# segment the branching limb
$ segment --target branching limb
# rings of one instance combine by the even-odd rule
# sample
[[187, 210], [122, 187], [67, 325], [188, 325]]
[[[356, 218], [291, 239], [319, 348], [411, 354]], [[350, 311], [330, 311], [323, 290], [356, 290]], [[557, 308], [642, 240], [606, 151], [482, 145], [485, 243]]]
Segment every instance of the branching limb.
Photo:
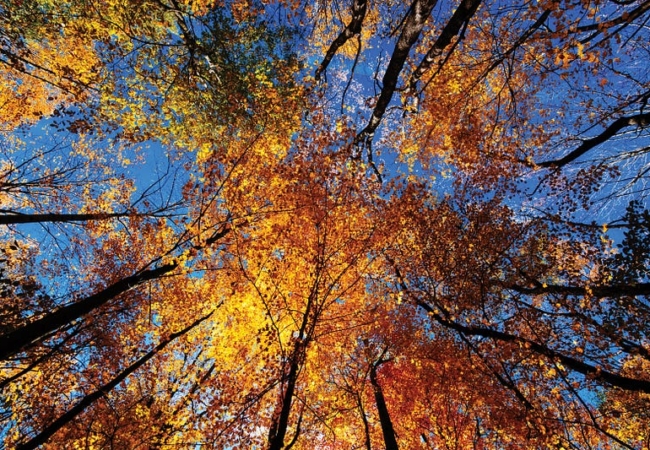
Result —
[[315, 72], [315, 79], [320, 80], [321, 76], [325, 71], [338, 50], [341, 47], [351, 38], [361, 32], [363, 21], [365, 17], [367, 9], [367, 0], [353, 0], [351, 6], [352, 18], [350, 22], [346, 27], [332, 43], [329, 48], [323, 60]]
[[413, 73], [408, 83], [408, 92], [414, 92], [418, 81], [422, 76], [438, 59], [442, 54], [444, 50], [451, 42], [454, 36], [458, 35], [464, 25], [466, 25], [476, 12], [482, 1], [483, 0], [463, 0], [441, 32], [438, 38], [419, 65]]
[[383, 117], [396, 89], [397, 83], [410, 50], [417, 41], [424, 26], [437, 0], [415, 0], [411, 8], [394, 49], [388, 66], [382, 80], [382, 88], [370, 120], [368, 124], [355, 139], [354, 145], [358, 145], [372, 141], [375, 132]]
[[209, 318], [213, 312], [199, 319], [181, 331], [172, 334], [162, 341], [153, 349], [128, 367], [112, 380], [90, 394], [86, 395], [82, 400], [48, 426], [37, 435], [27, 442], [17, 447], [18, 450], [31, 450], [43, 445], [54, 434], [84, 411], [96, 401], [107, 394], [134, 372], [146, 363], [173, 341], [177, 338], [186, 334], [201, 323]]
[[616, 135], [625, 128], [634, 126], [640, 128], [650, 125], [650, 113], [642, 113], [634, 115], [622, 117], [616, 120], [600, 134], [592, 138], [584, 140], [581, 145], [560, 159], [544, 161], [537, 164], [538, 166], [546, 168], [561, 168], [565, 166], [585, 154], [599, 145], [604, 143]]

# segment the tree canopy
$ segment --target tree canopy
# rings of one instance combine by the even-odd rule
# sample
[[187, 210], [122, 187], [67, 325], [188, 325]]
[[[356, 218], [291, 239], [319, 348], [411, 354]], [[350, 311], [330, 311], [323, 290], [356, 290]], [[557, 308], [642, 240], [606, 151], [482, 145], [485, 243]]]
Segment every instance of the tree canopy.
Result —
[[0, 435], [4, 448], [160, 449], [164, 448], [361, 449], [650, 449], [650, 105], [650, 0], [445, 0], [304, 2], [299, 0], [5, 0], [0, 3], [0, 317]]

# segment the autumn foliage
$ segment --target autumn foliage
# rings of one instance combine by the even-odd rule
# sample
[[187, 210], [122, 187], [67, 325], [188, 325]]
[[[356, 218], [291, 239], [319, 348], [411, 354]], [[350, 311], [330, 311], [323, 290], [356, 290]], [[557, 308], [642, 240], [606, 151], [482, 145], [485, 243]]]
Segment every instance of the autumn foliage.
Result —
[[164, 448], [365, 449], [649, 449], [650, 441], [650, 218], [647, 192], [650, 145], [650, 0], [555, 0], [531, 2], [448, 0], [309, 2], [282, 0], [118, 0], [96, 1], [7, 0], [0, 3], [0, 311], [0, 438], [3, 448], [160, 449]]

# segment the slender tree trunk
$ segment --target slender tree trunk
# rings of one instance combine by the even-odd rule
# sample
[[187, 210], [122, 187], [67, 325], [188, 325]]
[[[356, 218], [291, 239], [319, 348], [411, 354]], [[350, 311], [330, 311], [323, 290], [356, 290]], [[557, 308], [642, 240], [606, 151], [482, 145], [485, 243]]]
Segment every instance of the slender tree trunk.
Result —
[[153, 349], [124, 370], [111, 381], [102, 386], [92, 393], [85, 396], [80, 402], [57, 419], [43, 430], [36, 436], [24, 444], [17, 446], [17, 450], [32, 450], [44, 444], [55, 433], [74, 419], [97, 400], [108, 393], [135, 371], [151, 359], [159, 352], [178, 337], [182, 336], [209, 318], [213, 312], [199, 319], [181, 331], [172, 334], [162, 341]]
[[67, 324], [71, 323], [105, 304], [110, 300], [144, 282], [159, 278], [175, 269], [178, 265], [173, 263], [164, 265], [154, 269], [144, 271], [132, 276], [124, 278], [97, 293], [77, 302], [59, 309], [37, 320], [8, 333], [0, 337], [0, 360], [4, 360], [19, 352], [31, 343]]
[[280, 414], [274, 420], [269, 433], [269, 450], [281, 450], [284, 446], [284, 441], [287, 431], [293, 398], [298, 377], [301, 366], [304, 360], [307, 347], [310, 341], [317, 318], [317, 313], [313, 318], [311, 313], [316, 299], [318, 286], [317, 282], [312, 288], [304, 311], [301, 325], [298, 331], [298, 337], [294, 344], [294, 347], [291, 355], [289, 372], [286, 378], [287, 382], [285, 391], [282, 397]]
[[366, 140], [372, 141], [375, 132], [390, 102], [395, 91], [400, 74], [410, 51], [417, 41], [424, 26], [432, 10], [436, 4], [438, 0], [415, 0], [411, 5], [408, 15], [402, 28], [402, 31], [393, 51], [389, 63], [382, 80], [382, 89], [368, 124], [356, 138], [355, 143], [362, 143]]
[[[143, 270], [131, 276], [122, 279], [93, 295], [57, 310], [41, 318], [0, 336], [0, 361], [5, 360], [19, 352], [30, 344], [66, 325], [70, 324], [105, 304], [119, 295], [145, 282], [157, 279], [175, 270], [179, 264], [173, 262], [153, 269]], [[230, 227], [225, 227], [215, 232], [200, 246], [196, 244], [193, 248], [198, 250], [214, 244], [231, 231]]]
[[[558, 361], [571, 370], [582, 374], [594, 380], [629, 391], [637, 391], [650, 393], [650, 381], [646, 380], [633, 378], [604, 370], [600, 367], [579, 359], [543, 344], [518, 335], [492, 329], [487, 327], [473, 326], [468, 326], [461, 324], [442, 316], [437, 309], [431, 306], [437, 304], [430, 294], [431, 305], [417, 295], [412, 294], [405, 282], [398, 268], [393, 264], [396, 274], [400, 281], [400, 288], [412, 298], [415, 304], [428, 313], [431, 318], [441, 325], [457, 332], [464, 336], [479, 336], [502, 342], [508, 342], [520, 345], [552, 360]], [[509, 287], [507, 288], [530, 294], [550, 292], [557, 292], [572, 295], [578, 295], [586, 293], [586, 288], [580, 287], [573, 287], [553, 286], [529, 289]], [[611, 287], [596, 287], [593, 294], [598, 298], [601, 293], [603, 297], [614, 294]], [[643, 284], [633, 295], [642, 295], [650, 284]]]
[[374, 394], [384, 439], [386, 450], [398, 450], [398, 446], [394, 430], [383, 393], [380, 384], [378, 383], [376, 371], [378, 364], [372, 364], [370, 371], [370, 380], [373, 387]]
[[438, 38], [419, 65], [413, 73], [409, 82], [409, 89], [415, 89], [415, 85], [422, 76], [441, 55], [446, 47], [450, 44], [452, 40], [461, 30], [464, 24], [465, 26], [476, 12], [482, 1], [483, 0], [463, 0], [441, 32]]
[[371, 444], [369, 424], [364, 410], [361, 396], [357, 391], [356, 396], [357, 404], [362, 420], [364, 427], [364, 436], [365, 440], [364, 444], [367, 450], [371, 450]]
[[274, 422], [269, 437], [269, 450], [281, 450], [284, 446], [284, 441], [288, 427], [289, 417], [291, 410], [292, 402], [300, 366], [299, 362], [301, 358], [301, 343], [297, 341], [293, 354], [291, 364], [287, 378], [287, 382], [286, 389], [282, 397], [280, 414]]
[[319, 80], [321, 76], [325, 71], [339, 48], [345, 44], [350, 38], [360, 33], [362, 28], [362, 24], [367, 10], [367, 0], [353, 0], [351, 7], [351, 14], [352, 18], [350, 22], [346, 27], [332, 43], [329, 48], [323, 60], [315, 73], [315, 79]]
[[24, 214], [10, 212], [12, 213], [4, 213], [0, 214], [0, 225], [35, 223], [59, 223], [82, 222], [111, 219], [121, 217], [133, 216], [136, 214], [126, 213], [108, 213], [86, 214], [58, 214], [54, 213], [40, 214]]

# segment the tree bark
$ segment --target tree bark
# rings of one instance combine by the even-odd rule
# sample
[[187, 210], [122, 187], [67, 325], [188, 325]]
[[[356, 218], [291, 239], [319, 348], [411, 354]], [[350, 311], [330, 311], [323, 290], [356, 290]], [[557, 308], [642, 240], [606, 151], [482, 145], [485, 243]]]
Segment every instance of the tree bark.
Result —
[[346, 27], [332, 43], [329, 48], [323, 60], [315, 72], [315, 79], [319, 80], [321, 76], [326, 70], [331, 61], [340, 47], [344, 45], [350, 38], [360, 33], [367, 9], [367, 0], [353, 0], [351, 7], [352, 13], [352, 18], [350, 22]]
[[540, 343], [515, 335], [483, 327], [466, 326], [446, 319], [439, 314], [425, 302], [416, 299], [416, 304], [425, 310], [435, 320], [442, 325], [458, 332], [465, 336], [479, 336], [503, 342], [510, 342], [520, 344], [525, 348], [559, 362], [568, 368], [591, 378], [628, 391], [638, 391], [650, 394], [650, 381], [632, 378], [612, 373], [560, 352]]
[[617, 298], [627, 296], [650, 295], [650, 283], [641, 283], [637, 284], [625, 284], [583, 287], [584, 286], [569, 286], [555, 285], [537, 286], [532, 288], [528, 288], [516, 285], [507, 285], [506, 288], [511, 289], [519, 293], [529, 295], [537, 295], [549, 293], [561, 294], [566, 295], [583, 296], [588, 293], [595, 298], [601, 298], [608, 297]]
[[409, 82], [409, 89], [414, 89], [417, 82], [421, 77], [432, 65], [445, 49], [451, 42], [452, 38], [460, 32], [463, 25], [467, 24], [472, 17], [476, 12], [482, 1], [483, 0], [463, 0], [441, 32], [439, 37], [416, 69], [413, 73]]
[[105, 220], [113, 218], [132, 216], [135, 214], [127, 213], [107, 213], [85, 214], [58, 214], [54, 213], [38, 214], [24, 214], [11, 212], [10, 214], [5, 212], [0, 215], [0, 225], [20, 224], [33, 223], [81, 222], [99, 220]]
[[299, 350], [300, 343], [296, 343], [296, 347], [293, 353], [292, 360], [287, 380], [286, 390], [282, 396], [280, 413], [271, 428], [269, 439], [269, 450], [281, 450], [284, 446], [284, 441], [288, 427], [289, 417], [291, 410], [292, 402], [299, 370]]
[[368, 143], [372, 141], [375, 132], [391, 100], [397, 85], [398, 79], [410, 50], [417, 40], [433, 8], [436, 4], [438, 0], [415, 0], [411, 6], [409, 14], [403, 26], [403, 30], [396, 44], [382, 81], [382, 87], [380, 95], [371, 117], [369, 123], [355, 139], [355, 144]]
[[[19, 352], [30, 344], [65, 325], [70, 324], [122, 294], [143, 283], [160, 278], [176, 269], [179, 264], [172, 262], [153, 269], [143, 270], [131, 276], [122, 279], [95, 294], [77, 302], [63, 307], [41, 318], [10, 332], [0, 336], [0, 361], [12, 356]], [[212, 234], [201, 246], [196, 245], [192, 248], [200, 249], [213, 244], [230, 232], [231, 228], [225, 227]]]

